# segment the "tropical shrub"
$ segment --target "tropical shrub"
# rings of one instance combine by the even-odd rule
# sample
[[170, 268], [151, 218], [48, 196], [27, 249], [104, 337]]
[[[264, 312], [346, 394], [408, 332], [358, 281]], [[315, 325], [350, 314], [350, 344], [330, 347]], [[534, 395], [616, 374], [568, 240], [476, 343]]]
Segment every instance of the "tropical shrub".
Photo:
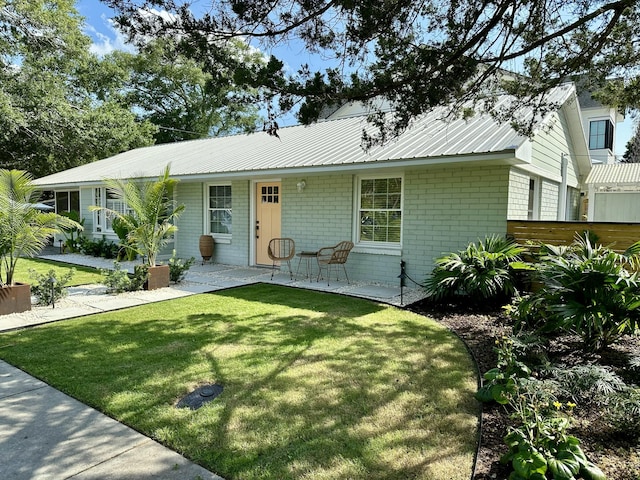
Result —
[[174, 188], [177, 181], [171, 178], [168, 165], [161, 176], [155, 181], [149, 181], [142, 179], [123, 180], [119, 179], [110, 179], [105, 181], [113, 196], [127, 205], [127, 214], [100, 206], [93, 206], [89, 209], [104, 211], [115, 219], [119, 219], [128, 230], [127, 237], [132, 249], [144, 258], [148, 266], [156, 266], [157, 257], [160, 251], [169, 241], [172, 236], [177, 230], [177, 226], [173, 223], [184, 211], [184, 205], [178, 205], [172, 198]]
[[182, 281], [190, 267], [192, 266], [195, 261], [194, 257], [189, 258], [188, 260], [184, 260], [176, 257], [176, 251], [175, 248], [172, 252], [172, 257], [170, 258], [168, 263], [170, 271], [170, 282], [178, 283]]
[[118, 260], [133, 261], [137, 255], [132, 241], [129, 237], [129, 233], [131, 232], [131, 227], [135, 222], [135, 218], [130, 218], [128, 222], [123, 221], [120, 217], [115, 217], [112, 222], [112, 229], [119, 239], [119, 249], [117, 257]]
[[81, 218], [79, 211], [72, 210], [72, 211], [59, 213], [62, 215], [76, 222], [78, 226], [70, 226], [61, 228], [61, 232], [65, 238], [64, 246], [71, 254], [80, 251], [80, 235], [84, 227], [85, 218]]
[[17, 262], [22, 257], [33, 257], [40, 253], [47, 244], [51, 236], [59, 232], [61, 228], [76, 228], [81, 230], [82, 226], [70, 219], [51, 212], [42, 212], [34, 206], [40, 195], [29, 173], [23, 171], [0, 169], [0, 286], [14, 285], [14, 275]]
[[435, 301], [448, 300], [457, 297], [463, 297], [474, 300], [503, 299], [507, 298], [515, 292], [514, 268], [524, 268], [525, 264], [521, 261], [521, 255], [525, 252], [525, 248], [518, 245], [515, 241], [493, 235], [475, 243], [470, 243], [467, 248], [456, 253], [450, 253], [436, 260], [436, 266], [427, 280], [425, 286], [428, 296]]
[[40, 274], [35, 270], [30, 269], [30, 277], [36, 282], [31, 285], [31, 293], [37, 297], [37, 303], [41, 305], [52, 305], [58, 300], [66, 296], [67, 292], [66, 286], [72, 278], [75, 273], [75, 269], [71, 268], [68, 272], [58, 277], [54, 269], [50, 269], [48, 273]]
[[600, 245], [593, 246], [587, 236], [578, 238], [570, 248], [547, 246], [536, 267], [536, 279], [542, 285], [538, 291], [522, 298], [511, 312], [518, 326], [524, 325], [528, 328], [534, 328], [544, 333], [573, 332], [581, 337], [587, 350], [598, 351], [614, 342], [623, 335], [635, 333], [640, 325], [640, 291], [637, 273], [631, 271], [630, 267], [638, 262], [639, 242], [631, 246], [623, 255]]

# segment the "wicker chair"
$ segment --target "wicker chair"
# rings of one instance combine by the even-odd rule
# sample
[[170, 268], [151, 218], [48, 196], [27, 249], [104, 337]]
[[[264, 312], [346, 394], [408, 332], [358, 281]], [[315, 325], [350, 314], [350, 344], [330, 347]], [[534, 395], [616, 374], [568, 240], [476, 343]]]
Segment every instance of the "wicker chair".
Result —
[[348, 284], [349, 281], [345, 265], [347, 261], [350, 252], [354, 246], [353, 242], [349, 241], [343, 241], [332, 247], [326, 247], [322, 248], [318, 251], [317, 258], [319, 270], [318, 277], [318, 282], [321, 278], [323, 269], [327, 269], [327, 285], [329, 285], [332, 266], [336, 265], [336, 279], [339, 280], [338, 275], [338, 266], [342, 265]]
[[289, 268], [291, 281], [293, 278], [292, 270], [290, 260], [295, 256], [295, 243], [293, 239], [289, 238], [272, 238], [268, 245], [268, 257], [273, 261], [271, 277], [273, 281], [274, 270], [275, 272], [276, 263], [286, 262]]

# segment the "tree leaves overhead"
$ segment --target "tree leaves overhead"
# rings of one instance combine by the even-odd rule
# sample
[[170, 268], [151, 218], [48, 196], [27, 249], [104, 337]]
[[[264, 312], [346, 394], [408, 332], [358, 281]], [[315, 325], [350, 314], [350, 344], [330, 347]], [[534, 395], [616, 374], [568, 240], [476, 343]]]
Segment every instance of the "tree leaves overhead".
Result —
[[99, 101], [92, 87], [104, 81], [98, 60], [89, 53], [90, 39], [81, 32], [83, 20], [74, 9], [74, 2], [67, 0], [0, 0], [0, 167], [24, 169], [36, 176], [48, 174], [112, 155], [131, 148], [151, 144], [154, 127], [149, 123], [138, 122], [134, 114], [125, 107], [114, 101]]
[[[137, 54], [117, 51], [104, 59], [114, 79], [109, 92], [102, 95], [115, 98], [135, 111], [140, 119], [147, 120], [160, 128], [155, 135], [155, 143], [161, 143], [223, 135], [243, 131], [254, 131], [259, 117], [257, 107], [249, 100], [251, 92], [237, 88], [233, 79], [233, 73], [221, 66], [208, 65], [211, 73], [203, 71], [203, 65], [208, 62], [201, 59], [197, 61], [186, 56], [179, 51], [175, 41], [168, 39], [159, 39], [145, 43]], [[262, 57], [249, 50], [245, 43], [236, 40], [224, 46], [249, 64], [262, 62]]]
[[[246, 68], [230, 56], [219, 55], [217, 59], [236, 71], [236, 80], [265, 89], [267, 100], [276, 101], [281, 112], [299, 104], [298, 117], [304, 124], [316, 121], [325, 106], [352, 100], [374, 103], [374, 99], [385, 98], [395, 107], [396, 115], [390, 120], [375, 114], [381, 133], [375, 141], [382, 141], [406, 128], [414, 117], [436, 106], [454, 104], [460, 113], [468, 100], [477, 109], [481, 103], [490, 111], [493, 107], [492, 98], [504, 91], [520, 96], [522, 104], [535, 104], [538, 109], [546, 107], [538, 96], [550, 88], [578, 75], [589, 75], [597, 87], [610, 75], [623, 76], [628, 83], [635, 80], [639, 51], [638, 25], [640, 9], [638, 0], [599, 1], [595, 0], [379, 0], [256, 0], [210, 1], [205, 11], [200, 3], [189, 4], [170, 0], [103, 0], [120, 12], [118, 20], [131, 35], [178, 37], [193, 55], [215, 53], [221, 43], [242, 36], [266, 51], [286, 42], [294, 42], [330, 65], [320, 70], [299, 64], [295, 73], [288, 73], [281, 59], [275, 58], [260, 67]], [[502, 68], [518, 74], [496, 82]]]

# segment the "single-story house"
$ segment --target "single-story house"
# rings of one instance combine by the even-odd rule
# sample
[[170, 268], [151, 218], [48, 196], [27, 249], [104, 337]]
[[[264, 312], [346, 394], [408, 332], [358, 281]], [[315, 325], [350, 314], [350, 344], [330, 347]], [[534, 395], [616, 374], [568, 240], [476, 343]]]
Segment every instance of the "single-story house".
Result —
[[617, 164], [594, 164], [585, 182], [588, 194], [587, 220], [591, 222], [640, 222], [640, 163], [619, 163]]
[[111, 198], [102, 181], [106, 178], [157, 178], [169, 163], [172, 177], [179, 179], [175, 197], [186, 206], [173, 247], [181, 257], [199, 256], [199, 235], [212, 235], [215, 241], [214, 262], [237, 265], [271, 265], [266, 248], [271, 237], [293, 237], [297, 251], [313, 250], [349, 239], [356, 244], [346, 265], [350, 278], [397, 285], [401, 260], [406, 263], [408, 276], [421, 282], [432, 269], [436, 258], [445, 253], [464, 248], [468, 243], [491, 234], [506, 234], [507, 219], [577, 219], [581, 184], [591, 168], [578, 99], [573, 83], [554, 88], [549, 97], [561, 106], [540, 120], [532, 137], [520, 135], [509, 125], [480, 114], [468, 119], [446, 120], [447, 108], [436, 109], [420, 118], [394, 142], [366, 151], [361, 147], [362, 129], [367, 128], [366, 113], [359, 105], [345, 105], [315, 125], [280, 128], [278, 138], [262, 133], [189, 141], [141, 148], [35, 180], [43, 190], [55, 190], [59, 210], [77, 208], [85, 219], [85, 236], [114, 238], [109, 219], [88, 210], [92, 204], [125, 209]]

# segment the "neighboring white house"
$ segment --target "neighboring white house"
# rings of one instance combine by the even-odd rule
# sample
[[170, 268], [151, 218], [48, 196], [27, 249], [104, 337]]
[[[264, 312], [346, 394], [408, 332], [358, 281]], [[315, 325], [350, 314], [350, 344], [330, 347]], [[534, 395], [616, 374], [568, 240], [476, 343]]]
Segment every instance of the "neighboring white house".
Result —
[[640, 222], [640, 163], [620, 163], [618, 164], [610, 164], [594, 165], [585, 182], [588, 189], [588, 207], [587, 220], [593, 222]]
[[617, 109], [603, 105], [592, 98], [588, 91], [584, 91], [579, 97], [580, 104], [583, 120], [583, 127], [587, 142], [592, 163], [597, 164], [599, 163], [610, 164], [614, 163], [617, 153], [615, 150], [615, 133], [617, 123], [624, 121], [624, 117]]
[[411, 278], [423, 280], [433, 267], [435, 259], [444, 253], [458, 250], [486, 235], [507, 233], [507, 219], [578, 219], [581, 184], [592, 168], [575, 87], [568, 83], [553, 90], [549, 96], [561, 106], [540, 120], [533, 136], [528, 138], [485, 115], [446, 122], [446, 109], [436, 109], [420, 118], [394, 142], [365, 152], [361, 146], [362, 129], [370, 128], [358, 106], [343, 106], [319, 124], [281, 128], [277, 138], [260, 133], [190, 141], [141, 148], [35, 180], [41, 188], [56, 191], [56, 197], [78, 206], [85, 221], [85, 236], [115, 239], [108, 219], [88, 210], [91, 204], [123, 209], [104, 186], [104, 178], [157, 177], [168, 163], [173, 177], [179, 180], [175, 195], [187, 207], [179, 222], [174, 246], [181, 257], [199, 256], [198, 241], [202, 233], [215, 237], [214, 261], [233, 265], [271, 265], [265, 251], [271, 237], [289, 237], [295, 239], [297, 250], [313, 250], [349, 239], [356, 244], [347, 264], [350, 278], [397, 284], [402, 259]]

